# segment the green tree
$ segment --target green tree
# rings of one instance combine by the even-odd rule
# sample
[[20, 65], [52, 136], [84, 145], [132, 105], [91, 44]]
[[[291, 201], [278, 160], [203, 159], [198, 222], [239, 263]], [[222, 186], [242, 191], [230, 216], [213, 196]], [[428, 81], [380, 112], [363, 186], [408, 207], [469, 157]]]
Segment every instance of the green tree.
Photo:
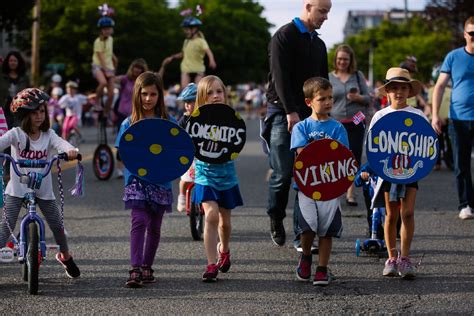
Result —
[[[347, 39], [347, 43], [354, 49], [356, 56], [358, 68], [366, 74], [368, 73], [369, 63], [368, 57], [371, 46], [373, 50], [373, 68], [375, 80], [383, 80], [387, 69], [391, 67], [397, 67], [404, 60], [407, 55], [415, 55], [419, 61], [417, 62], [418, 72], [415, 78], [428, 83], [433, 65], [442, 61], [446, 53], [449, 51], [452, 34], [447, 30], [434, 32], [430, 29], [428, 24], [421, 18], [413, 18], [406, 23], [396, 24], [385, 21], [379, 26], [365, 30]], [[330, 66], [334, 57], [335, 47], [329, 52]]]
[[15, 29], [18, 31], [23, 31], [29, 29], [31, 26], [31, 10], [34, 5], [35, 0], [17, 0], [15, 1], [2, 1], [0, 7], [0, 31], [5, 30], [11, 34], [11, 31]]

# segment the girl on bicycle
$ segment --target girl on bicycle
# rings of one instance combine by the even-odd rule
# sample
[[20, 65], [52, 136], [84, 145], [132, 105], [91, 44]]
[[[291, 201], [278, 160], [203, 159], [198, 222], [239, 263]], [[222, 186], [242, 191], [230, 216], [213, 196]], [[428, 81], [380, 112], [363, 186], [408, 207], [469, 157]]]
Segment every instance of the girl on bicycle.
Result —
[[[54, 151], [67, 153], [69, 159], [75, 159], [78, 153], [76, 148], [60, 137], [51, 129], [47, 107], [49, 96], [44, 92], [35, 88], [28, 88], [18, 93], [14, 98], [10, 106], [11, 112], [17, 116], [20, 126], [13, 128], [0, 137], [0, 150], [11, 147], [11, 155], [15, 160], [22, 159], [51, 159]], [[41, 187], [36, 190], [37, 203], [53, 233], [56, 242], [59, 246], [60, 251], [56, 256], [57, 261], [65, 268], [67, 276], [71, 278], [76, 278], [80, 276], [80, 271], [69, 252], [67, 240], [64, 230], [62, 215], [55, 198], [53, 191], [51, 174], [49, 173], [42, 181]], [[5, 192], [6, 193], [4, 211], [6, 215], [2, 219], [0, 234], [0, 248], [4, 247], [10, 235], [14, 229], [23, 203], [23, 199], [28, 190], [26, 184], [22, 184], [17, 174], [11, 168], [10, 173], [10, 180], [7, 185]]]
[[[130, 244], [131, 266], [125, 287], [136, 288], [140, 287], [145, 283], [156, 283], [152, 267], [157, 249], [160, 241], [162, 220], [165, 212], [171, 212], [173, 199], [171, 182], [161, 183], [150, 183], [140, 178], [125, 168], [124, 173], [125, 184], [124, 195], [125, 209], [131, 209], [131, 221]], [[121, 137], [128, 128], [139, 121], [145, 119], [161, 118], [177, 123], [175, 119], [168, 115], [164, 102], [163, 82], [161, 77], [151, 72], [147, 71], [138, 76], [135, 82], [132, 101], [132, 114], [123, 121], [114, 146], [119, 147]]]
[[93, 48], [92, 65], [92, 71], [94, 78], [98, 81], [98, 86], [96, 90], [96, 106], [100, 108], [102, 101], [103, 91], [107, 86], [107, 100], [105, 104], [104, 113], [106, 118], [111, 108], [114, 96], [115, 71], [118, 61], [113, 52], [113, 40], [112, 36], [115, 23], [113, 19], [108, 16], [102, 16], [98, 21], [97, 26], [99, 27], [100, 31], [99, 35], [94, 42]]
[[184, 88], [191, 82], [191, 77], [194, 77], [194, 82], [198, 83], [205, 73], [204, 56], [207, 55], [209, 60], [209, 64], [210, 68], [215, 69], [216, 65], [213, 54], [203, 34], [198, 28], [203, 25], [200, 20], [191, 16], [187, 16], [181, 24], [183, 28], [186, 38], [183, 44], [182, 51], [166, 58], [164, 62], [165, 65], [175, 59], [182, 59], [181, 66], [181, 87]]
[[73, 130], [81, 140], [82, 136], [78, 126], [82, 115], [82, 109], [83, 105], [87, 103], [87, 97], [83, 95], [78, 93], [78, 84], [74, 81], [69, 81], [66, 85], [66, 94], [61, 97], [58, 102], [60, 108], [65, 109], [65, 116], [62, 127], [62, 138], [70, 141], [69, 136]]
[[[228, 271], [231, 265], [229, 245], [231, 232], [231, 210], [236, 207], [243, 205], [243, 203], [233, 160], [222, 164], [216, 164], [208, 163], [195, 159], [195, 185], [193, 198], [195, 203], [201, 203], [205, 213], [204, 239], [204, 243], [207, 259], [207, 265], [206, 270], [202, 276], [203, 282], [213, 282], [217, 280], [217, 276], [219, 271], [224, 273]], [[200, 80], [197, 89], [197, 95], [196, 104], [198, 107], [206, 104], [216, 104], [227, 103], [227, 98], [226, 89], [220, 78], [212, 76], [207, 76]]]

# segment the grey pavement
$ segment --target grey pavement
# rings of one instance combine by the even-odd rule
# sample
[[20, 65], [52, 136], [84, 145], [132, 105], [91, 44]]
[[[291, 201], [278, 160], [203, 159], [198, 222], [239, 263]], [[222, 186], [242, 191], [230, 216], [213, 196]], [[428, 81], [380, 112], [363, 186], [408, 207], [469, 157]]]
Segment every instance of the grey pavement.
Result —
[[[159, 282], [141, 289], [124, 289], [129, 263], [129, 238], [130, 218], [121, 201], [123, 181], [112, 177], [109, 181], [98, 181], [93, 175], [90, 161], [85, 161], [86, 173], [86, 197], [80, 198], [66, 197], [65, 220], [71, 250], [82, 272], [81, 279], [69, 280], [56, 262], [52, 250], [40, 270], [40, 295], [28, 296], [26, 284], [22, 282], [19, 263], [0, 264], [0, 301], [2, 314], [308, 314], [473, 314], [474, 274], [473, 240], [474, 234], [474, 220], [464, 221], [457, 218], [454, 175], [445, 169], [431, 174], [421, 181], [415, 211], [415, 237], [412, 247], [412, 257], [416, 263], [423, 258], [417, 272], [417, 279], [413, 281], [381, 277], [384, 258], [355, 256], [355, 239], [364, 239], [366, 223], [361, 191], [358, 195], [359, 206], [343, 210], [344, 233], [341, 239], [335, 239], [330, 267], [338, 279], [325, 288], [295, 281], [297, 255], [292, 246], [291, 200], [285, 222], [288, 239], [285, 247], [277, 247], [270, 240], [269, 219], [266, 214], [267, 186], [265, 178], [269, 166], [257, 140], [257, 120], [249, 120], [248, 124], [248, 140], [237, 166], [245, 205], [233, 211], [232, 219], [233, 229], [231, 242], [232, 266], [228, 273], [219, 275], [219, 281], [214, 284], [201, 283], [201, 276], [206, 264], [202, 242], [192, 241], [187, 215], [175, 211], [164, 218], [161, 241], [154, 267]], [[94, 151], [97, 132], [92, 128], [84, 128], [86, 142], [79, 147], [86, 158]], [[64, 172], [65, 188], [71, 187], [73, 180], [73, 168]], [[51, 243], [51, 232], [47, 232]]]

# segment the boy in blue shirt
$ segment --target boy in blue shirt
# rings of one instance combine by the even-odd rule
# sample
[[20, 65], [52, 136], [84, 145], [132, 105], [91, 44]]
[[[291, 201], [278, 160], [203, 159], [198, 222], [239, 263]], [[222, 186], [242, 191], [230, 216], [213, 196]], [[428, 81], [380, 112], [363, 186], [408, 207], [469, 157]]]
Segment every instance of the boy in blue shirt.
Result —
[[[319, 261], [314, 278], [313, 285], [324, 286], [330, 284], [331, 278], [327, 265], [328, 266], [332, 245], [332, 237], [340, 237], [342, 230], [341, 208], [339, 198], [326, 201], [316, 201], [306, 196], [298, 190], [298, 202], [300, 210], [298, 221], [302, 230], [301, 241], [303, 252], [300, 257], [296, 273], [298, 281], [310, 281], [312, 260], [311, 247], [317, 233], [319, 240]], [[305, 146], [315, 140], [327, 138], [336, 140], [349, 147], [347, 132], [341, 123], [333, 119], [329, 115], [333, 105], [332, 86], [326, 78], [314, 77], [305, 81], [303, 88], [306, 105], [312, 109], [311, 116], [295, 125], [292, 131], [291, 140], [291, 150], [299, 154]]]

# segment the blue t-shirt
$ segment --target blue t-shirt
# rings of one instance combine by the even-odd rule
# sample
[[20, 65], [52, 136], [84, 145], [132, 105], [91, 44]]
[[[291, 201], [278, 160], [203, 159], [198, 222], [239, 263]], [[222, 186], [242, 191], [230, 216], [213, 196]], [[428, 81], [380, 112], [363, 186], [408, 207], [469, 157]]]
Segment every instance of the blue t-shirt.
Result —
[[213, 164], [204, 162], [196, 159], [195, 162], [195, 183], [206, 186], [210, 186], [215, 189], [220, 191], [227, 190], [233, 187], [238, 184], [238, 181], [235, 169], [234, 161], [230, 161], [220, 164]]
[[[115, 147], [118, 149], [119, 148], [120, 140], [125, 131], [130, 127], [130, 117], [129, 115], [122, 123], [119, 131], [117, 135], [115, 143]], [[124, 178], [125, 186], [131, 183], [134, 177], [135, 178], [139, 178], [137, 175], [133, 174], [126, 168], [124, 168]], [[172, 187], [172, 183], [170, 182], [166, 182], [164, 183], [152, 183], [155, 185], [160, 186], [167, 189], [171, 189]], [[176, 119], [174, 117], [170, 116], [169, 117], [169, 121], [174, 122], [172, 123], [177, 123]], [[140, 180], [143, 181], [145, 180]]]
[[290, 148], [295, 151], [297, 148], [304, 147], [312, 141], [327, 138], [336, 140], [340, 142], [344, 145], [349, 148], [349, 143], [347, 133], [343, 125], [339, 122], [331, 118], [325, 121], [318, 121], [311, 117], [309, 117], [299, 122], [294, 127], [291, 134], [291, 144]]
[[440, 70], [440, 72], [449, 74], [452, 80], [452, 86], [451, 101], [449, 115], [449, 119], [460, 120], [474, 120], [474, 55], [467, 52], [463, 46], [450, 52], [446, 57]]

